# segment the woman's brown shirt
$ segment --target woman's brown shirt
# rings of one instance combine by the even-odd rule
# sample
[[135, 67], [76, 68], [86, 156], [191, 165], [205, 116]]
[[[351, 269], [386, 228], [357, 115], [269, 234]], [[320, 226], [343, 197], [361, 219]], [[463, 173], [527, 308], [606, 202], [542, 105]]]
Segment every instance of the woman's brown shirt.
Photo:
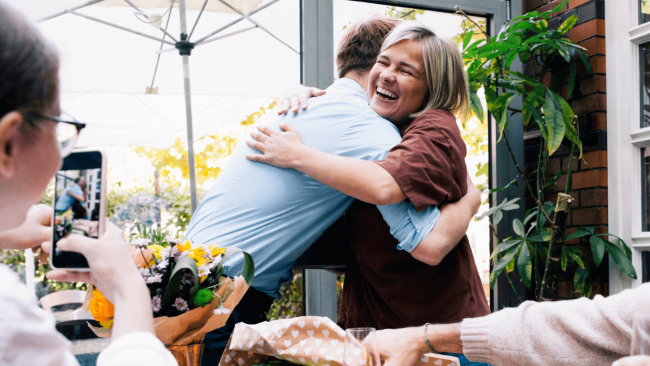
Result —
[[[396, 328], [421, 325], [425, 323], [445, 323], [458, 322], [465, 318], [487, 315], [490, 311], [470, 246], [466, 235], [438, 266], [430, 266], [416, 260], [408, 252], [396, 249], [398, 242], [390, 233], [390, 229], [375, 206], [356, 200], [344, 216], [347, 238], [354, 254], [348, 264], [338, 322], [343, 328], [372, 327], [379, 329]], [[467, 191], [467, 171], [465, 163], [466, 148], [453, 115], [443, 110], [432, 110], [414, 120], [404, 133], [402, 142], [391, 150], [385, 160], [376, 162], [389, 172], [418, 211], [422, 210], [431, 205], [439, 205], [459, 200]]]

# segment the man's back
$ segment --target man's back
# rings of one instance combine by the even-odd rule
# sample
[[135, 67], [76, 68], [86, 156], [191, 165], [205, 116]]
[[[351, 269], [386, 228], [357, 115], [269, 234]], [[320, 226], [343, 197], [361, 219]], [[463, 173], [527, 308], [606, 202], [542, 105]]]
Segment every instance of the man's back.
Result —
[[[248, 252], [253, 256], [256, 266], [256, 275], [253, 287], [275, 298], [281, 284], [290, 278], [290, 270], [295, 260], [353, 203], [351, 198], [293, 169], [281, 169], [265, 164], [248, 161], [244, 155], [258, 153], [241, 142], [233, 153], [227, 166], [193, 216], [186, 237], [195, 244], [218, 243], [224, 246], [236, 246]], [[380, 117], [369, 108], [366, 95], [358, 84], [350, 79], [342, 79], [329, 88], [325, 96], [310, 101], [309, 110], [296, 115], [267, 119], [261, 123], [277, 129], [280, 121], [289, 121], [298, 129], [307, 145], [328, 153], [369, 160], [379, 160], [384, 158], [389, 149], [401, 140], [398, 130], [389, 122]], [[242, 256], [235, 256], [226, 262], [226, 272], [231, 276], [241, 273], [243, 264]]]

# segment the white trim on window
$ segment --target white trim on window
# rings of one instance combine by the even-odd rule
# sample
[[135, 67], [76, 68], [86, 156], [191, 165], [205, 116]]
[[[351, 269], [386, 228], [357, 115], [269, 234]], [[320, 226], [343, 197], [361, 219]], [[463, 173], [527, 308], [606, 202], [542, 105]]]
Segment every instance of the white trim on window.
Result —
[[609, 264], [610, 270], [609, 293], [614, 294], [631, 287], [635, 287], [641, 284], [641, 251], [650, 250], [650, 232], [642, 231], [642, 205], [641, 148], [650, 146], [650, 128], [641, 128], [640, 117], [641, 104], [640, 97], [640, 81], [639, 46], [644, 43], [650, 41], [650, 23], [629, 28], [639, 23], [638, 0], [606, 0], [606, 6], [607, 92], [608, 200], [608, 231], [622, 238], [633, 248], [633, 263], [639, 275], [639, 280], [631, 280], [619, 271], [611, 259]]

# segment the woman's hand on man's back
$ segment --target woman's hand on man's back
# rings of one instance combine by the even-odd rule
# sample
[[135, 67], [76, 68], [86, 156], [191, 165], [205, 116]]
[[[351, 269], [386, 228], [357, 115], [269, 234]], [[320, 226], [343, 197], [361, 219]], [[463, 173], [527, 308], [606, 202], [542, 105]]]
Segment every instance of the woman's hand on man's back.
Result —
[[295, 114], [301, 109], [306, 110], [308, 106], [308, 100], [313, 97], [318, 97], [326, 94], [326, 91], [313, 87], [308, 87], [301, 85], [291, 88], [284, 92], [280, 102], [280, 108], [277, 113], [280, 115], [286, 114], [290, 110]]

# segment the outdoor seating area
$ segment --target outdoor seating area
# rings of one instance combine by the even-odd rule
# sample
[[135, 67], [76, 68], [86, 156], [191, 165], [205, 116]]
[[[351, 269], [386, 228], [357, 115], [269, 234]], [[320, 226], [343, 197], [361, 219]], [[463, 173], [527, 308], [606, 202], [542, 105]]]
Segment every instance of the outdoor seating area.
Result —
[[137, 366], [382, 366], [583, 365], [650, 366], [650, 0], [0, 0], [0, 282], [0, 365]]

